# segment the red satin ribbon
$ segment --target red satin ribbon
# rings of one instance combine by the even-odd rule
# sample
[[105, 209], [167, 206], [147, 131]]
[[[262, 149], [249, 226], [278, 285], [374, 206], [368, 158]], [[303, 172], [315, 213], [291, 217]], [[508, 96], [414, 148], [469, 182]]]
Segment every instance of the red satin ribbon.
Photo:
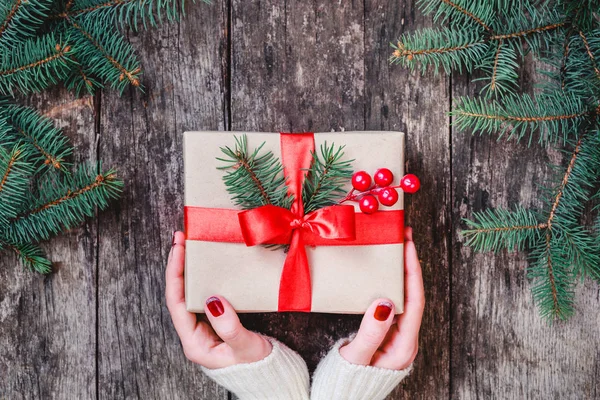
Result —
[[314, 137], [313, 133], [292, 134], [280, 133], [280, 140], [283, 166], [289, 193], [295, 199], [290, 210], [271, 205], [245, 211], [185, 206], [184, 211], [184, 221], [187, 240], [245, 243], [249, 246], [261, 244], [289, 244], [289, 248], [280, 279], [278, 311], [310, 311], [312, 298], [310, 270], [305, 245], [361, 245], [403, 243], [404, 211], [400, 210], [380, 212], [370, 215], [355, 213], [353, 206], [333, 206], [320, 209], [304, 215], [302, 199], [302, 185], [306, 172], [310, 166], [314, 149]]

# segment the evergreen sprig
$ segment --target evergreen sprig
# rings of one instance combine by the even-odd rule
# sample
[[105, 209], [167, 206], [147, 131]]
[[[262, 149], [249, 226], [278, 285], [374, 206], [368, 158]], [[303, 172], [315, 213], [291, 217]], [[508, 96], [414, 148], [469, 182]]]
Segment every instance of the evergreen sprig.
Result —
[[60, 170], [66, 173], [71, 165], [68, 160], [73, 151], [68, 139], [59, 129], [55, 127], [52, 121], [30, 108], [10, 103], [7, 99], [0, 99], [0, 112], [4, 117], [0, 122], [0, 127], [3, 131], [2, 146], [22, 145], [24, 151], [29, 155], [31, 164], [37, 166], [37, 172], [44, 169], [53, 170]]
[[534, 133], [538, 134], [538, 142], [543, 144], [554, 143], [558, 141], [565, 142], [570, 139], [569, 135], [577, 136], [580, 126], [586, 122], [590, 115], [595, 113], [594, 109], [589, 109], [584, 99], [561, 92], [550, 92], [534, 96], [524, 95], [508, 95], [503, 97], [502, 101], [479, 98], [462, 97], [457, 99], [454, 108], [450, 114], [454, 117], [453, 124], [462, 130], [470, 129], [474, 132], [489, 134], [498, 133], [499, 139], [506, 135], [508, 139], [514, 139], [519, 140], [527, 136], [528, 143], [532, 142]]
[[13, 95], [19, 92], [25, 94], [40, 91], [65, 79], [76, 64], [71, 56], [73, 55], [73, 49], [69, 43], [68, 38], [58, 34], [50, 33], [42, 36], [24, 40], [17, 46], [1, 49], [0, 62], [0, 94]]
[[352, 160], [344, 160], [344, 146], [335, 147], [335, 144], [328, 145], [326, 141], [320, 148], [320, 154], [314, 151], [311, 166], [303, 183], [302, 196], [303, 204], [305, 213], [336, 204], [340, 198], [344, 196], [346, 192], [344, 188], [350, 180], [353, 172], [352, 167]]
[[[511, 210], [499, 209], [477, 212], [464, 222], [468, 228], [462, 232], [466, 244], [477, 251], [526, 250], [529, 254], [528, 276], [531, 280], [533, 297], [543, 318], [564, 320], [574, 313], [575, 288], [581, 278], [588, 277], [600, 281], [600, 215], [593, 227], [582, 225], [582, 216], [590, 202], [600, 200], [600, 133], [600, 3], [593, 0], [562, 0], [517, 2], [510, 0], [421, 0], [420, 4], [425, 13], [433, 13], [437, 20], [450, 26], [442, 30], [427, 29], [403, 35], [394, 47], [392, 61], [414, 68], [419, 62], [423, 70], [430, 65], [447, 71], [480, 69], [484, 83], [480, 96], [459, 98], [452, 109], [453, 124], [460, 129], [508, 138], [525, 139], [531, 144], [535, 136], [540, 144], [559, 146], [565, 153], [564, 165], [553, 166], [555, 179], [539, 187], [544, 205], [541, 210], [532, 210], [519, 206]], [[541, 72], [549, 78], [535, 95], [518, 94], [518, 68], [529, 51], [547, 65]]]
[[246, 134], [235, 138], [235, 144], [233, 148], [226, 146], [220, 148], [226, 158], [217, 158], [226, 165], [218, 168], [226, 172], [223, 179], [228, 191], [232, 196], [233, 203], [243, 209], [250, 209], [271, 204], [289, 209], [293, 201], [288, 195], [288, 191], [283, 174], [283, 166], [271, 151], [262, 151], [264, 143], [249, 153]]
[[0, 7], [0, 94], [11, 95], [17, 92], [26, 94], [40, 91], [52, 85], [63, 82], [67, 88], [79, 94], [87, 93], [92, 94], [101, 87], [111, 86], [121, 93], [129, 86], [140, 87], [141, 66], [137, 55], [119, 28], [139, 29], [142, 25], [145, 29], [167, 21], [177, 20], [184, 11], [184, 1], [175, 0], [6, 0]]
[[64, 133], [55, 127], [51, 120], [31, 109], [14, 104], [10, 99], [19, 93], [27, 95], [60, 83], [77, 94], [94, 94], [97, 89], [110, 86], [121, 93], [129, 87], [141, 88], [141, 66], [133, 48], [122, 33], [124, 29], [145, 28], [176, 19], [183, 13], [183, 2], [178, 0], [5, 0], [0, 3], [0, 250], [13, 251], [27, 268], [44, 273], [51, 271], [51, 263], [43, 254], [38, 242], [77, 225], [96, 211], [107, 206], [109, 200], [118, 196], [122, 186], [114, 170], [102, 171], [99, 166], [86, 163], [74, 169], [70, 161], [73, 149]]
[[465, 219], [464, 221], [470, 229], [461, 231], [467, 240], [466, 245], [472, 247], [477, 251], [498, 251], [502, 249], [517, 250], [522, 250], [537, 242], [541, 235], [540, 231], [544, 226], [539, 217], [533, 212], [524, 208], [519, 206], [513, 211], [501, 209], [491, 210], [487, 210], [477, 213], [475, 213], [472, 220]]
[[50, 120], [31, 109], [10, 103], [5, 97], [0, 102], [0, 194], [0, 250], [14, 251], [26, 267], [36, 271], [45, 273], [51, 270], [51, 262], [45, 258], [37, 243], [65, 230], [71, 229], [95, 213], [97, 208], [102, 209], [107, 208], [109, 200], [118, 197], [123, 184], [117, 177], [114, 170], [102, 171], [99, 164], [95, 166], [80, 166], [72, 173], [69, 159], [73, 150], [63, 132], [56, 128]]
[[47, 176], [40, 185], [39, 192], [31, 196], [26, 203], [26, 207], [22, 207], [17, 216], [11, 220], [8, 226], [3, 232], [3, 236], [11, 243], [17, 243], [36, 242], [47, 239], [61, 231], [70, 229], [79, 224], [87, 217], [93, 216], [97, 207], [104, 210], [108, 205], [108, 201], [118, 197], [122, 187], [122, 181], [118, 180], [114, 170], [102, 172], [99, 166], [81, 166], [71, 175], [64, 175], [60, 176], [52, 175]]

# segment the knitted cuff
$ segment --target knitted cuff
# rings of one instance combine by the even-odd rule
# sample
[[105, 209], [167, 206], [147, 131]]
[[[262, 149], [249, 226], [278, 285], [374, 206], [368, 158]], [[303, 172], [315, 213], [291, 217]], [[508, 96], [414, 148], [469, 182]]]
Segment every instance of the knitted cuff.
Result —
[[306, 364], [300, 355], [275, 339], [264, 336], [272, 345], [272, 352], [265, 358], [257, 362], [240, 364], [218, 369], [209, 369], [202, 367], [203, 372], [219, 384], [237, 395], [240, 400], [307, 400], [309, 389], [309, 376]]
[[311, 392], [311, 400], [382, 400], [412, 371], [412, 365], [403, 370], [394, 370], [353, 364], [345, 360], [339, 353], [339, 348], [351, 340], [347, 338], [338, 341], [327, 355], [319, 364], [314, 374]]

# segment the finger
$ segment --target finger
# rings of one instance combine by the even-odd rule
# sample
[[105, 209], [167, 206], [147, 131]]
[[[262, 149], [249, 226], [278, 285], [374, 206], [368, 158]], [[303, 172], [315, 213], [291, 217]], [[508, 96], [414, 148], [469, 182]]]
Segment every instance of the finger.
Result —
[[394, 315], [394, 306], [392, 302], [387, 299], [379, 299], [371, 304], [364, 316], [356, 336], [351, 342], [340, 349], [340, 354], [345, 359], [351, 363], [361, 365], [369, 365], [374, 355], [384, 340], [393, 321]]
[[399, 319], [399, 327], [402, 335], [408, 336], [410, 338], [416, 338], [418, 335], [425, 303], [424, 288], [421, 268], [414, 242], [412, 240], [412, 228], [407, 228], [405, 232], [405, 301], [404, 312]]
[[181, 232], [175, 232], [173, 238], [173, 243], [166, 271], [166, 283], [165, 294], [167, 306], [171, 315], [175, 328], [180, 338], [183, 342], [192, 334], [196, 325], [196, 315], [188, 312], [186, 308], [185, 301], [184, 269], [185, 259], [185, 235]]
[[257, 335], [244, 328], [239, 319], [237, 314], [229, 302], [222, 297], [216, 296], [212, 296], [206, 300], [205, 311], [207, 316], [215, 332], [224, 342], [230, 346], [235, 353], [243, 353], [255, 344]]

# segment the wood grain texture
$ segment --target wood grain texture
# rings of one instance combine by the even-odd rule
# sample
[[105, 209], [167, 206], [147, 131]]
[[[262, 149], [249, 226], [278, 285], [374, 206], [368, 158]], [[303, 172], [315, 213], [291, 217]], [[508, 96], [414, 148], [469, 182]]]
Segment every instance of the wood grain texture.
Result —
[[[598, 383], [600, 376], [600, 315], [598, 311], [600, 305], [598, 283], [588, 281], [579, 287], [576, 301], [578, 313], [566, 323], [556, 323], [550, 327], [540, 316], [531, 296], [531, 285], [526, 276], [526, 255], [503, 252], [497, 255], [476, 253], [464, 246], [458, 232], [462, 228], [461, 219], [488, 208], [511, 208], [517, 205], [540, 209], [542, 205], [536, 185], [547, 181], [551, 172], [547, 166], [548, 162], [560, 164], [563, 160], [557, 150], [546, 150], [535, 144], [529, 149], [526, 143], [497, 142], [496, 137], [484, 136], [473, 136], [468, 132], [452, 131], [453, 229], [451, 327], [452, 338], [451, 357], [451, 396], [455, 398], [474, 399], [483, 398], [537, 398], [586, 399], [599, 398]], [[454, 80], [453, 91], [454, 96], [478, 94], [477, 89], [470, 81], [472, 77], [461, 77]], [[521, 73], [520, 88], [530, 92], [537, 78], [534, 73], [536, 66], [529, 58], [527, 66]]]
[[[58, 88], [27, 100], [55, 120], [75, 141], [77, 159], [103, 159], [106, 167], [116, 167], [126, 186], [121, 200], [83, 225], [43, 245], [55, 263], [53, 275], [42, 276], [22, 271], [12, 255], [3, 253], [0, 262], [0, 399], [62, 398], [227, 399], [233, 397], [210, 381], [185, 358], [164, 302], [164, 270], [173, 230], [182, 229], [182, 132], [186, 130], [298, 131], [401, 130], [407, 133], [407, 171], [419, 174], [424, 185], [418, 195], [406, 197], [407, 223], [413, 226], [424, 273], [427, 303], [421, 334], [421, 347], [413, 373], [388, 398], [561, 398], [584, 399], [600, 397], [599, 285], [588, 281], [577, 290], [578, 313], [568, 322], [549, 327], [539, 318], [525, 273], [525, 256], [475, 254], [461, 244], [461, 218], [489, 207], [540, 206], [535, 185], [550, 176], [546, 161], [561, 162], [560, 153], [451, 130], [447, 114], [454, 96], [477, 93], [470, 76], [419, 75], [388, 63], [389, 43], [405, 32], [433, 25], [415, 6], [416, 0], [365, 0], [334, 2], [223, 0], [189, 5], [182, 22], [128, 34], [144, 65], [144, 92], [128, 89], [121, 98], [108, 89], [94, 99], [77, 99]], [[285, 313], [241, 316], [246, 327], [274, 336], [301, 353], [312, 370], [335, 341], [357, 330], [361, 316]], [[535, 80], [533, 62], [522, 73], [521, 86], [530, 91]]]
[[148, 399], [227, 399], [227, 392], [205, 377], [197, 366], [185, 358], [164, 301], [164, 273], [173, 231], [183, 229], [182, 134], [185, 130], [212, 130], [225, 128], [224, 105], [225, 82], [222, 65], [226, 43], [227, 6], [214, 1], [211, 6], [200, 4], [189, 6], [187, 15], [180, 24], [168, 24], [150, 31], [130, 32], [129, 37], [144, 65], [144, 92], [132, 89], [120, 97], [113, 92], [103, 93], [101, 122], [100, 153], [108, 165], [118, 166], [120, 176], [124, 177], [125, 189], [120, 202], [113, 207], [113, 214], [101, 216], [99, 226], [98, 327], [98, 377], [99, 399], [139, 398]]
[[[47, 276], [26, 271], [11, 253], [2, 253], [0, 260], [0, 399], [52, 399], [93, 398], [95, 394], [96, 318], [96, 272], [97, 238], [96, 219], [90, 219], [80, 227], [54, 238], [43, 244], [44, 251], [53, 262], [52, 273]], [[56, 125], [64, 130], [75, 147], [74, 162], [88, 160], [93, 163], [96, 159], [96, 148], [94, 124], [94, 109], [91, 96], [78, 99], [61, 89], [55, 89], [19, 102], [31, 106], [53, 118]]]
[[[244, 131], [338, 131], [364, 129], [363, 3], [358, 1], [337, 3], [296, 1], [282, 2], [277, 0], [256, 2], [234, 0], [232, 4], [232, 64], [231, 103], [232, 129]], [[361, 316], [290, 313], [275, 314], [243, 315], [242, 320], [247, 327], [275, 337], [300, 353], [305, 358], [311, 371], [335, 341], [358, 329]]]
[[413, 373], [391, 394], [390, 398], [419, 398], [428, 399], [449, 397], [449, 349], [450, 339], [449, 300], [450, 296], [449, 285], [450, 273], [449, 248], [451, 241], [451, 211], [447, 204], [450, 199], [451, 180], [451, 167], [449, 146], [450, 138], [449, 121], [446, 115], [450, 108], [449, 93], [449, 79], [443, 75], [434, 75], [432, 70], [423, 75], [388, 63], [391, 52], [390, 42], [396, 40], [404, 33], [432, 25], [431, 19], [418, 12], [414, 1], [394, 2], [379, 0], [367, 0], [365, 7], [365, 55], [366, 129], [399, 130], [406, 132], [406, 173], [417, 173], [423, 185], [417, 194], [406, 196], [406, 224], [414, 228], [414, 237], [422, 267], [426, 298], [426, 306], [420, 334], [420, 348]]

